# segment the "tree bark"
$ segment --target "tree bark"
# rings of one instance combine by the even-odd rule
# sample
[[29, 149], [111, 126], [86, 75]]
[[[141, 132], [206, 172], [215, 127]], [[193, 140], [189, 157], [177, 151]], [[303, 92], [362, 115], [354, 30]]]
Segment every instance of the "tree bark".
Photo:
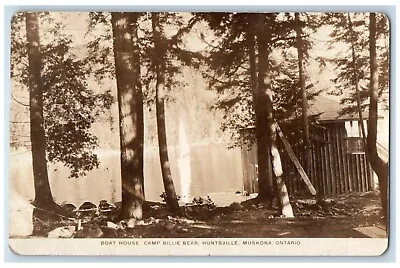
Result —
[[141, 219], [143, 215], [142, 206], [144, 200], [143, 183], [143, 111], [138, 112], [143, 109], [142, 94], [140, 84], [140, 65], [137, 46], [138, 39], [133, 27], [137, 22], [129, 13], [123, 12], [113, 12], [112, 17], [113, 41], [118, 97], [119, 119], [120, 141], [121, 176], [122, 186], [122, 205], [120, 215], [120, 219], [132, 218]]
[[[269, 32], [267, 27], [265, 14], [258, 14], [259, 20], [257, 36], [258, 48], [258, 103], [257, 105], [260, 112], [260, 121], [265, 124], [261, 127], [263, 136], [261, 136], [266, 145], [263, 149], [266, 148], [265, 156], [268, 177], [266, 182], [268, 198], [271, 205], [275, 192], [279, 200], [282, 210], [282, 214], [286, 217], [293, 217], [293, 212], [289, 200], [287, 189], [282, 177], [282, 168], [279, 151], [277, 147], [276, 134], [276, 130], [273, 115], [273, 93], [271, 85], [270, 68], [269, 64], [270, 48], [269, 49], [270, 37]], [[277, 192], [274, 191], [274, 185], [272, 173], [275, 173]]]
[[268, 101], [268, 95], [271, 94], [271, 83], [269, 75], [269, 62], [268, 31], [265, 26], [265, 14], [257, 14], [257, 19], [256, 24], [257, 28], [256, 32], [258, 48], [258, 56], [257, 67], [258, 71], [257, 78], [257, 82], [254, 107], [255, 108], [256, 128], [257, 155], [258, 165], [259, 194], [258, 198], [272, 204], [273, 196], [273, 188], [272, 167], [270, 151], [271, 147], [271, 137], [272, 111], [271, 107], [267, 105]]
[[170, 210], [175, 213], [181, 214], [173, 181], [170, 166], [166, 134], [165, 109], [164, 102], [165, 88], [165, 48], [161, 38], [161, 30], [158, 13], [152, 13], [152, 23], [153, 33], [155, 52], [155, 56], [154, 60], [156, 72], [156, 107], [157, 129], [159, 148], [159, 152], [164, 188], [166, 195], [166, 202]]
[[387, 223], [388, 213], [388, 164], [380, 158], [377, 152], [377, 130], [378, 108], [378, 70], [376, 50], [376, 20], [375, 13], [370, 13], [369, 30], [370, 69], [370, 90], [369, 88], [370, 98], [369, 116], [368, 127], [368, 132], [367, 141], [368, 155], [372, 168], [377, 175], [378, 176], [382, 207], [382, 213], [385, 220]]
[[280, 155], [278, 148], [277, 141], [277, 137], [276, 124], [271, 124], [271, 151], [273, 167], [274, 174], [276, 178], [276, 183], [279, 201], [280, 201], [280, 206], [282, 215], [288, 218], [293, 218], [294, 216], [292, 207], [290, 203], [288, 191], [283, 178], [283, 172]]
[[[268, 179], [266, 163], [268, 161], [266, 152], [268, 152], [268, 149], [266, 145], [265, 135], [265, 133], [263, 137], [263, 132], [264, 128], [262, 119], [260, 115], [260, 106], [258, 94], [258, 89], [256, 59], [255, 51], [256, 47], [255, 38], [254, 34], [251, 28], [249, 29], [248, 38], [249, 61], [250, 63], [250, 75], [252, 95], [253, 102], [255, 113], [255, 130], [257, 151], [258, 177], [258, 197], [260, 200], [265, 199], [270, 196], [267, 192], [267, 181]], [[264, 122], [265, 127], [266, 122]]]
[[133, 67], [134, 71], [132, 74], [134, 77], [135, 83], [137, 86], [137, 90], [135, 90], [137, 103], [137, 122], [138, 126], [137, 135], [139, 141], [138, 146], [139, 155], [138, 156], [138, 163], [142, 163], [138, 171], [138, 176], [141, 180], [141, 183], [143, 195], [143, 200], [145, 200], [144, 179], [144, 170], [143, 166], [144, 156], [144, 124], [143, 97], [141, 81], [141, 76], [140, 53], [138, 31], [138, 25], [139, 13], [133, 12], [129, 14], [130, 16], [132, 28], [133, 44], [133, 59], [134, 65]]
[[28, 47], [29, 77], [29, 88], [30, 92], [29, 96], [30, 106], [30, 133], [32, 153], [32, 157], [35, 193], [34, 205], [38, 207], [45, 208], [55, 207], [56, 203], [54, 201], [51, 191], [48, 175], [46, 155], [46, 143], [44, 127], [43, 104], [43, 85], [41, 76], [42, 64], [40, 49], [39, 24], [38, 13], [28, 12], [25, 14], [27, 39]]
[[303, 50], [302, 27], [302, 23], [299, 16], [299, 13], [295, 13], [296, 31], [297, 50], [298, 56], [299, 80], [299, 84], [301, 89], [302, 103], [302, 115], [303, 135], [305, 156], [304, 163], [306, 172], [309, 176], [311, 172], [311, 147], [309, 135], [308, 107], [307, 90], [305, 84], [304, 55]]
[[351, 43], [352, 59], [353, 79], [353, 83], [355, 88], [358, 113], [360, 128], [361, 126], [363, 144], [365, 149], [367, 148], [366, 139], [366, 135], [365, 128], [363, 122], [362, 110], [361, 105], [361, 100], [359, 88], [358, 84], [359, 82], [357, 71], [357, 58], [355, 50], [355, 44], [353, 27], [350, 15], [350, 13], [347, 13], [349, 24], [350, 37]]

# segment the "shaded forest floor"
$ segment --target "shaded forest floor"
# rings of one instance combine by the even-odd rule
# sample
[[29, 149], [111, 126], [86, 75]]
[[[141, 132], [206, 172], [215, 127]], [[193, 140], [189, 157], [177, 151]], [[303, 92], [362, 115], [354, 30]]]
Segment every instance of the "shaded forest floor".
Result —
[[[34, 232], [33, 237], [72, 238], [126, 238], [130, 237], [139, 238], [184, 238], [227, 238], [231, 237], [246, 238], [324, 238], [333, 237], [337, 238], [366, 237], [352, 228], [374, 226], [384, 228], [384, 224], [381, 214], [379, 192], [370, 192], [366, 193], [350, 193], [324, 199], [323, 205], [317, 205], [313, 199], [290, 199], [296, 217], [291, 219], [279, 217], [277, 208], [271, 209], [259, 204], [255, 205], [250, 202], [234, 203], [226, 207], [216, 207], [209, 203], [192, 205], [185, 208], [185, 217], [175, 217], [170, 214], [164, 204], [150, 202], [143, 220], [139, 221], [133, 219], [119, 222], [115, 220], [119, 210], [118, 203], [105, 213], [96, 213], [89, 209], [84, 212], [71, 212], [69, 219], [65, 217], [49, 216], [50, 214], [38, 211], [34, 212]], [[77, 229], [79, 218], [81, 224]]]

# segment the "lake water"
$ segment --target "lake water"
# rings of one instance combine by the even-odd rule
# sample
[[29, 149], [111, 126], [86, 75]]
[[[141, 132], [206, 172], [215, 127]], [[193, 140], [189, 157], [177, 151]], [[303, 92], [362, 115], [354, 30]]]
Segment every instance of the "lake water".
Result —
[[[190, 174], [182, 179], [189, 184], [189, 195], [194, 196], [204, 196], [209, 195], [215, 202], [226, 202], [226, 196], [233, 196], [236, 191], [243, 189], [243, 178], [241, 154], [239, 149], [228, 150], [225, 144], [214, 144], [212, 145], [202, 145], [190, 146], [189, 155], [189, 161], [183, 161], [190, 164]], [[60, 164], [48, 164], [49, 178], [53, 195], [57, 203], [72, 203], [78, 206], [84, 202], [89, 201], [97, 204], [104, 199], [110, 202], [121, 201], [120, 156], [117, 150], [97, 151], [100, 162], [99, 168], [91, 171], [84, 177], [76, 179], [68, 179], [69, 169]], [[32, 201], [34, 194], [31, 152], [12, 151], [9, 158], [9, 187], [27, 199]], [[157, 147], [145, 150], [144, 174], [145, 178], [145, 194], [147, 200], [160, 201], [159, 195], [164, 192]], [[178, 167], [179, 155], [179, 147], [169, 149], [169, 154], [171, 169], [177, 194], [181, 195], [181, 186]]]

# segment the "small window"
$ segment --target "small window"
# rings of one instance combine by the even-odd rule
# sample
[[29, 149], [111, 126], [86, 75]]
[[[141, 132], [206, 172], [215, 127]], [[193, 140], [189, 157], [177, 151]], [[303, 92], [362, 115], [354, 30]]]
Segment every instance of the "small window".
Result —
[[[348, 121], [346, 122], [345, 123], [345, 127], [347, 136], [345, 139], [345, 149], [346, 153], [351, 154], [365, 154], [365, 148], [364, 143], [362, 137], [361, 124], [358, 123], [358, 121]], [[366, 120], [363, 120], [363, 122], [365, 130], [366, 130]]]

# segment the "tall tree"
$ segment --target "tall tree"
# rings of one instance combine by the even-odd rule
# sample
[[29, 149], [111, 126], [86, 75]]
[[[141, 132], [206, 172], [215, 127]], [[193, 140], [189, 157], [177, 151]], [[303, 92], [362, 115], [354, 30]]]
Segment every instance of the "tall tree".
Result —
[[[270, 62], [271, 47], [269, 46], [271, 38], [270, 32], [265, 30], [267, 27], [267, 23], [275, 19], [273, 14], [268, 15], [260, 13], [256, 15], [256, 30], [258, 53], [258, 65], [257, 63], [258, 77], [257, 98], [255, 108], [255, 117], [258, 118], [256, 128], [257, 150], [259, 168], [259, 180], [260, 178], [265, 182], [264, 191], [260, 191], [261, 198], [266, 198], [262, 195], [265, 194], [271, 204], [274, 193], [273, 188], [273, 183], [271, 155], [272, 135], [273, 114], [272, 97]], [[260, 174], [261, 175], [267, 176], [263, 179]]]
[[[267, 154], [271, 156], [268, 160], [268, 164], [272, 163], [272, 167], [275, 178], [276, 178], [277, 196], [280, 202], [282, 213], [285, 217], [293, 217], [293, 213], [292, 208], [289, 202], [289, 196], [286, 186], [282, 177], [283, 173], [280, 155], [277, 145], [277, 140], [276, 125], [274, 121], [273, 108], [273, 92], [271, 86], [271, 75], [269, 59], [270, 61], [270, 52], [271, 36], [267, 31], [275, 20], [276, 19], [275, 14], [266, 14], [261, 13], [257, 14], [258, 20], [257, 28], [258, 52], [258, 98], [260, 98], [260, 106], [265, 106], [265, 114], [260, 115], [266, 118], [266, 125], [262, 126], [266, 129], [267, 137]], [[273, 183], [271, 184], [267, 184], [267, 189], [273, 188]], [[271, 173], [271, 166], [267, 166], [267, 172]], [[257, 115], [257, 108], [255, 112]], [[273, 176], [269, 177], [272, 179]]]
[[166, 202], [170, 210], [176, 213], [180, 214], [180, 210], [174, 185], [171, 172], [169, 159], [166, 133], [165, 106], [164, 99], [166, 94], [165, 91], [165, 79], [166, 65], [165, 61], [166, 47], [166, 43], [162, 36], [162, 30], [159, 19], [159, 14], [155, 12], [156, 13], [152, 13], [152, 25], [154, 45], [155, 52], [154, 55], [154, 60], [156, 76], [156, 91], [155, 95], [156, 101], [156, 109], [157, 129], [160, 161], [164, 186], [166, 197]]
[[137, 17], [126, 12], [113, 12], [111, 18], [113, 34], [113, 46], [115, 62], [115, 71], [117, 83], [119, 118], [120, 144], [121, 175], [122, 187], [122, 204], [120, 218], [142, 218], [142, 205], [144, 200], [143, 183], [143, 119], [142, 112], [138, 112], [142, 107], [142, 93], [140, 83], [140, 73], [138, 73], [140, 64], [137, 48], [138, 37], [134, 30], [137, 21]]
[[350, 31], [351, 54], [352, 60], [353, 82], [355, 90], [356, 96], [357, 110], [358, 114], [359, 124], [361, 126], [362, 136], [364, 147], [365, 149], [366, 147], [366, 134], [364, 125], [363, 120], [363, 116], [361, 96], [359, 88], [359, 81], [357, 67], [357, 55], [355, 49], [355, 36], [353, 28], [353, 24], [351, 18], [350, 13], [347, 13], [349, 31]]
[[[242, 146], [243, 144], [256, 142], [258, 162], [258, 177], [259, 191], [258, 200], [271, 202], [273, 193], [272, 159], [270, 154], [273, 119], [283, 122], [295, 119], [301, 114], [301, 97], [298, 82], [296, 60], [280, 61], [274, 58], [273, 54], [278, 51], [287, 56], [286, 49], [295, 43], [295, 37], [291, 34], [293, 27], [293, 20], [285, 20], [278, 14], [220, 13], [206, 14], [195, 14], [203, 19], [216, 36], [210, 45], [210, 56], [207, 62], [210, 69], [204, 75], [209, 81], [210, 87], [220, 93], [221, 97], [215, 107], [225, 111], [225, 121], [222, 126], [223, 130], [232, 131], [233, 146]], [[254, 127], [254, 132], [242, 130]], [[308, 98], [313, 98], [315, 94], [309, 94]], [[276, 97], [272, 103], [272, 94]]]
[[[354, 114], [359, 117], [360, 108], [364, 112], [368, 109], [369, 85], [369, 74], [370, 70], [369, 61], [370, 57], [367, 49], [369, 41], [368, 31], [369, 33], [368, 17], [368, 13], [325, 13], [322, 19], [323, 23], [333, 26], [333, 30], [330, 35], [331, 39], [330, 46], [335, 47], [338, 42], [344, 48], [336, 53], [332, 58], [327, 59], [327, 61], [333, 63], [337, 73], [337, 77], [332, 80], [336, 89], [332, 94], [341, 96], [343, 106], [341, 114]], [[382, 105], [384, 109], [387, 109], [388, 84], [389, 54], [388, 41], [389, 29], [388, 20], [385, 14], [376, 14], [377, 28], [376, 38], [377, 42], [377, 61], [379, 73], [378, 93], [379, 101]]]
[[295, 12], [296, 41], [296, 45], [298, 57], [299, 82], [300, 90], [301, 88], [302, 106], [302, 117], [303, 137], [305, 153], [305, 167], [308, 174], [310, 174], [311, 168], [311, 149], [309, 129], [308, 108], [308, 102], [306, 85], [305, 80], [304, 55], [303, 48], [304, 50], [302, 32], [303, 23], [300, 19], [300, 14]]
[[369, 109], [368, 132], [367, 141], [367, 150], [370, 163], [372, 168], [378, 177], [380, 190], [383, 216], [387, 222], [388, 215], [388, 163], [382, 160], [377, 153], [377, 130], [378, 108], [378, 99], [379, 77], [376, 50], [376, 31], [377, 27], [376, 20], [376, 13], [370, 13], [369, 26], [369, 41], [370, 63], [370, 81], [369, 96], [370, 100]]
[[272, 181], [267, 178], [272, 179], [272, 174], [271, 161], [269, 151], [268, 137], [264, 133], [265, 126], [267, 126], [267, 119], [265, 111], [266, 105], [262, 103], [262, 98], [263, 94], [261, 94], [259, 85], [257, 68], [256, 53], [255, 31], [251, 27], [248, 30], [248, 44], [249, 56], [250, 78], [250, 86], [252, 90], [252, 97], [255, 113], [255, 132], [257, 151], [258, 175], [259, 181], [258, 190], [258, 196], [259, 200], [268, 199], [271, 203], [273, 194], [272, 187]]
[[29, 88], [30, 92], [29, 96], [30, 118], [30, 130], [32, 153], [32, 159], [34, 179], [35, 195], [34, 204], [39, 207], [49, 208], [56, 205], [53, 198], [50, 187], [48, 175], [46, 155], [46, 141], [44, 129], [43, 104], [43, 85], [41, 76], [42, 62], [40, 49], [39, 24], [38, 14], [33, 12], [28, 12], [25, 14], [26, 26], [26, 35], [28, 46], [29, 78]]
[[[46, 141], [46, 152], [47, 160], [53, 163], [58, 162], [63, 164], [71, 170], [69, 177], [74, 178], [80, 177], [99, 165], [99, 160], [94, 150], [98, 145], [98, 138], [90, 132], [92, 125], [113, 103], [114, 99], [109, 90], [102, 93], [95, 93], [87, 81], [91, 79], [91, 67], [86, 57], [79, 57], [74, 54], [72, 37], [64, 33], [64, 24], [56, 19], [57, 13], [51, 14], [44, 12], [38, 13], [40, 25], [44, 25], [48, 30], [38, 32], [47, 38], [40, 45], [42, 90], [43, 94], [43, 103], [44, 129]], [[17, 13], [12, 17], [11, 70], [11, 77], [15, 84], [15, 88], [23, 89], [13, 96], [13, 109], [21, 112], [21, 107], [26, 109], [23, 97], [25, 86], [29, 88], [29, 70], [25, 37], [24, 13]], [[18, 122], [10, 121], [11, 125], [18, 125], [13, 144], [17, 146], [26, 146], [20, 138], [29, 130], [22, 126], [28, 126], [29, 122], [21, 115]]]

